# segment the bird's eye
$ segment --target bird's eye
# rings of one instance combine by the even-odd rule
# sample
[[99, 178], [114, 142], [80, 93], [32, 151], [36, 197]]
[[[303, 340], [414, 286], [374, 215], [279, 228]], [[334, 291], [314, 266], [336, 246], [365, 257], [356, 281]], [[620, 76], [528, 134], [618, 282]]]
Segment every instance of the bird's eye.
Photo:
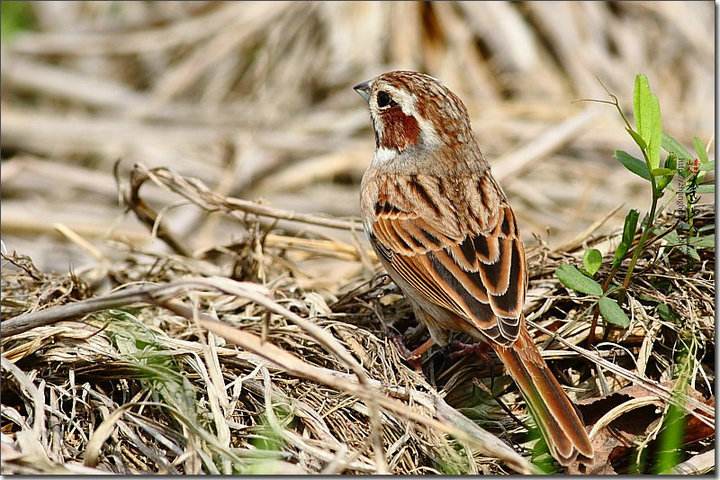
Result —
[[380, 91], [377, 95], [377, 103], [379, 108], [384, 108], [393, 106], [398, 105], [391, 97], [388, 93], [384, 91]]

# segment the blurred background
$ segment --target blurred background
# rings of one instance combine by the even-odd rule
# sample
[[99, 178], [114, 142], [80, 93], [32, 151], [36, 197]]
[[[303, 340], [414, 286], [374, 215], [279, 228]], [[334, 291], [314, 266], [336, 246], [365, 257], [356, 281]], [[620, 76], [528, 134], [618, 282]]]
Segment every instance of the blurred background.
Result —
[[[523, 235], [557, 246], [573, 238], [624, 203], [601, 229], [616, 229], [630, 206], [646, 212], [649, 202], [647, 186], [611, 158], [616, 148], [636, 152], [614, 107], [576, 100], [609, 98], [601, 82], [631, 111], [634, 74], [645, 73], [659, 97], [666, 131], [689, 146], [694, 135], [709, 143], [714, 135], [714, 4], [710, 2], [341, 2], [313, 3], [185, 1], [27, 2], [3, 1], [1, 95], [2, 231], [3, 249], [29, 255], [43, 269], [76, 270], [110, 252], [106, 247], [121, 242], [134, 248], [165, 248], [119, 203], [115, 175], [124, 182], [133, 164], [170, 167], [178, 173], [198, 178], [214, 191], [290, 210], [350, 217], [358, 214], [358, 184], [374, 148], [367, 107], [350, 86], [390, 69], [415, 69], [440, 78], [466, 102], [479, 143], [515, 208]], [[142, 192], [196, 251], [239, 238], [239, 225], [204, 213], [163, 189], [148, 185]], [[327, 231], [328, 235], [348, 241], [347, 232]], [[92, 247], [80, 247], [72, 232]]]

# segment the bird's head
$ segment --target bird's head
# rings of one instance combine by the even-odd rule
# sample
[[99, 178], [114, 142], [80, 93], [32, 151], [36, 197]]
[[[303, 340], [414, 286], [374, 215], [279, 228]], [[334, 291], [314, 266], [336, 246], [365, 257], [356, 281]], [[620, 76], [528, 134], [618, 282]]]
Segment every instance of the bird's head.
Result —
[[467, 110], [459, 97], [434, 78], [428, 75], [411, 71], [392, 71], [354, 86], [354, 90], [368, 102], [376, 140], [376, 154], [388, 159], [411, 148], [426, 149], [430, 150], [445, 147], [455, 147], [473, 141]]

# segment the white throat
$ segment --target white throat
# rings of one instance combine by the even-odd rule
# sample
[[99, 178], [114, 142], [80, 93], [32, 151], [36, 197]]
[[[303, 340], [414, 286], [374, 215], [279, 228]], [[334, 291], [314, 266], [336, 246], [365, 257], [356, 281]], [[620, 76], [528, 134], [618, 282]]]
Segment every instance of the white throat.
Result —
[[390, 163], [398, 157], [399, 153], [396, 149], [381, 147], [376, 149], [374, 155], [373, 159], [372, 164], [377, 167], [386, 165]]

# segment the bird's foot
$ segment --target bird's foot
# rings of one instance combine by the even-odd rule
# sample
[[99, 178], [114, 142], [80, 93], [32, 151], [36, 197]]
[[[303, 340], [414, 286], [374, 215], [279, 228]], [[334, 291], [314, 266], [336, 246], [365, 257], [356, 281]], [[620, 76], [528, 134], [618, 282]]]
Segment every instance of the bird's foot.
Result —
[[450, 359], [455, 359], [469, 355], [476, 355], [483, 361], [489, 361], [490, 357], [488, 354], [489, 346], [486, 342], [470, 343], [465, 343], [458, 341], [454, 341], [450, 344], [453, 350], [450, 354]]
[[423, 354], [429, 350], [433, 343], [432, 339], [430, 338], [424, 342], [418, 347], [413, 350], [409, 350], [407, 346], [404, 343], [402, 335], [391, 336], [392, 343], [396, 346], [402, 358], [407, 361], [409, 365], [413, 367], [413, 369], [419, 372], [422, 370], [422, 363], [421, 358]]

